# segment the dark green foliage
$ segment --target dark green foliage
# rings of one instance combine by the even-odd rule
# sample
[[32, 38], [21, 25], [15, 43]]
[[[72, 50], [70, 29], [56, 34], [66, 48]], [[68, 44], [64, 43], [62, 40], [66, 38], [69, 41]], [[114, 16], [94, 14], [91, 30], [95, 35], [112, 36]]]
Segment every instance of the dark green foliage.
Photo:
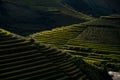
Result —
[[[91, 66], [91, 65], [86, 63], [82, 60], [81, 59], [76, 57], [76, 58], [73, 59], [73, 60], [76, 64], [77, 65], [81, 68], [81, 70], [87, 74], [91, 79], [92, 80], [112, 80], [112, 78], [110, 78], [110, 77], [107, 73], [107, 71], [103, 69], [99, 69], [95, 66]], [[98, 76], [102, 75], [104, 75], [102, 77], [98, 77]], [[94, 71], [98, 71], [95, 73], [93, 73]], [[82, 65], [81, 66], [81, 64], [82, 64]], [[93, 76], [95, 77], [92, 77]]]
[[66, 46], [68, 47], [65, 49], [72, 50], [79, 51], [88, 52], [92, 52], [92, 48], [88, 48], [76, 47], [72, 46], [74, 47], [70, 46]]

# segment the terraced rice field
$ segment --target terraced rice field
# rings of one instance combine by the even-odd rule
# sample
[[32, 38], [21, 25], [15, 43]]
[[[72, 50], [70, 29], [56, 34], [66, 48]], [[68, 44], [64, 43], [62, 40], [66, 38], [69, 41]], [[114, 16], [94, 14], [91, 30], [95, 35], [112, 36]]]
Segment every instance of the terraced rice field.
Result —
[[119, 60], [120, 54], [119, 56], [120, 52], [120, 16], [118, 15], [114, 15], [110, 16], [105, 16], [98, 18], [100, 19], [95, 19], [81, 24], [77, 24], [63, 27], [55, 29], [54, 29], [50, 31], [37, 32], [37, 33], [30, 35], [33, 37], [37, 40], [44, 43], [48, 43], [49, 45], [53, 45], [63, 49], [66, 51], [78, 56], [82, 58], [88, 62], [97, 64], [97, 66], [101, 65], [102, 66], [106, 66], [108, 69], [113, 70], [120, 70], [120, 58]]
[[[49, 44], [58, 45], [62, 45], [66, 44], [68, 40], [78, 37], [76, 36], [79, 35], [86, 27], [81, 26], [77, 24], [76, 24], [69, 26], [65, 27], [57, 28], [51, 30], [45, 31], [38, 33], [40, 32], [30, 35], [30, 36], [35, 38], [37, 41]], [[41, 37], [43, 38], [40, 38]]]
[[71, 60], [73, 56], [70, 54], [64, 52], [58, 49], [53, 47], [49, 47], [48, 45], [39, 45], [39, 47], [37, 43], [32, 43], [30, 40], [20, 36], [13, 34], [2, 29], [0, 29], [0, 66], [1, 67], [0, 69], [1, 75], [0, 73], [0, 78], [5, 80], [12, 79], [20, 79], [24, 80], [31, 79], [50, 80], [74, 80], [89, 80], [88, 76], [83, 73], [77, 65]]

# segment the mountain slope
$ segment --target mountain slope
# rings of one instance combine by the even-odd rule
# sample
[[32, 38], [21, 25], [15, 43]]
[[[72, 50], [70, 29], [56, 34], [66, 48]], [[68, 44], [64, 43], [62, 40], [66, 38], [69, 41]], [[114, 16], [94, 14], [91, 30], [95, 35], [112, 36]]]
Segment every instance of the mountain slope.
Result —
[[68, 25], [72, 24], [86, 21], [91, 19], [92, 18], [86, 15], [81, 13], [75, 12], [75, 10], [71, 9], [68, 7], [62, 4], [60, 0], [51, 0], [53, 1], [45, 0], [19, 0], [21, 1], [15, 0], [2, 0], [2, 2], [0, 4], [0, 10], [1, 8], [0, 15], [0, 19], [1, 17], [0, 24], [1, 26], [14, 32], [19, 34], [26, 35], [31, 33], [48, 29], [50, 29], [61, 26]]
[[119, 9], [120, 6], [119, 5], [120, 1], [118, 0], [63, 0], [63, 3], [68, 5], [75, 9], [76, 10], [80, 12], [81, 12], [94, 16], [98, 17], [99, 16], [107, 15], [116, 14], [120, 14], [120, 7]]
[[[87, 23], [85, 23], [85, 27], [86, 26], [88, 27], [80, 34], [75, 38], [68, 41], [66, 46], [68, 49], [69, 50], [73, 50], [78, 52], [72, 52], [74, 53], [72, 54], [80, 55], [86, 60], [89, 62], [91, 62], [99, 66], [101, 66], [99, 65], [105, 66], [110, 70], [114, 70], [119, 71], [120, 69], [120, 62], [119, 64], [120, 58], [119, 60], [120, 54], [119, 56], [120, 50], [120, 41], [119, 43], [120, 39], [120, 16], [105, 16], [107, 17], [103, 17], [96, 20], [91, 21]], [[78, 51], [83, 51], [83, 53], [81, 53]]]
[[[101, 43], [104, 43], [119, 44], [119, 36], [120, 38], [119, 31], [119, 27], [120, 23], [119, 19], [119, 15], [113, 15], [111, 16], [105, 16], [98, 19], [96, 19], [80, 24], [76, 24], [72, 25], [59, 28], [56, 28], [52, 30], [40, 32], [38, 32], [32, 35], [31, 36], [37, 39], [38, 39], [38, 41], [44, 42], [50, 44], [65, 44], [71, 39], [75, 39], [73, 38], [77, 39], [80, 38], [81, 40], [85, 40], [84, 38], [89, 41], [90, 41], [89, 38], [97, 41], [98, 44], [101, 40]], [[81, 39], [82, 37], [83, 39]], [[93, 42], [95, 42], [94, 40]]]
[[[103, 72], [105, 71], [93, 67], [86, 63], [82, 60], [75, 60], [75, 57], [68, 53], [66, 53], [56, 48], [50, 47], [46, 45], [42, 45], [35, 42], [35, 43], [30, 39], [25, 38], [21, 36], [14, 34], [2, 29], [0, 29], [0, 59], [1, 57], [0, 64], [0, 70], [1, 74], [0, 75], [1, 79], [32, 79], [51, 80], [57, 80], [55, 79], [64, 80], [101, 80], [108, 79], [106, 80], [111, 80], [110, 76], [107, 76], [109, 75]], [[81, 69], [85, 67], [88, 68], [86, 72], [84, 69]], [[101, 73], [103, 74], [105, 75], [101, 75]], [[92, 75], [91, 73], [92, 70]], [[79, 65], [78, 63], [79, 61]]]
[[120, 16], [118, 15], [112, 15], [110, 16], [105, 16], [98, 19], [93, 20], [85, 23], [85, 27], [86, 25], [87, 27], [80, 35], [75, 38], [76, 40], [78, 39], [86, 41], [95, 43], [108, 44], [116, 44], [120, 45], [120, 41], [119, 43], [120, 39], [120, 23], [119, 19], [120, 21]]
[[106, 66], [108, 69], [113, 70], [115, 70], [114, 69], [118, 71], [120, 69], [119, 65], [120, 67], [119, 61], [120, 61], [119, 57], [120, 49], [120, 26], [120, 19], [119, 15], [113, 15], [111, 16], [104, 16], [98, 19], [95, 19], [81, 24], [77, 24], [68, 26], [55, 29], [48, 31], [39, 32], [31, 35], [33, 37], [40, 42], [48, 43], [50, 45], [57, 46], [63, 49], [68, 52], [72, 52], [70, 53], [80, 56], [78, 57], [82, 56], [81, 57], [89, 62], [95, 63], [97, 66], [101, 66], [98, 64], [102, 64], [102, 66]]

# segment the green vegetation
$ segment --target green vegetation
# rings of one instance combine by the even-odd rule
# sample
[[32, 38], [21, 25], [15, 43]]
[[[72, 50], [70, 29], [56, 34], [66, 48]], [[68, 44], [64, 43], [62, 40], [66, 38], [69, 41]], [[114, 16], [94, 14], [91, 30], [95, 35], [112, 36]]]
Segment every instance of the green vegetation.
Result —
[[36, 33], [29, 36], [36, 38], [37, 40], [37, 41], [49, 44], [62, 45], [66, 43], [69, 39], [73, 39], [74, 38], [83, 31], [86, 27], [81, 26], [77, 24], [76, 24], [69, 26], [65, 27], [57, 28], [51, 30], [45, 31], [38, 33]]
[[[116, 71], [116, 72], [120, 71], [120, 15], [115, 14], [110, 16], [102, 16], [96, 19], [90, 16], [83, 14], [86, 9], [89, 13], [90, 8], [87, 8], [88, 5], [92, 10], [91, 14], [99, 13], [99, 10], [97, 11], [95, 7], [97, 6], [99, 9], [99, 4], [94, 1], [90, 3], [85, 3], [85, 1], [81, 2], [77, 0], [81, 6], [87, 6], [80, 9], [84, 12], [79, 12], [75, 9], [80, 6], [74, 5], [66, 2], [68, 0], [10, 0], [0, 0], [0, 27], [0, 42], [0, 79], [11, 80], [19, 79], [22, 80], [36, 79], [47, 80], [112, 80], [110, 76], [108, 75], [108, 71]], [[15, 34], [16, 33], [23, 35], [27, 35], [29, 37], [25, 37]], [[4, 30], [5, 29], [15, 32], [12, 33], [8, 31]], [[101, 6], [104, 2], [99, 1]], [[112, 8], [113, 12], [118, 9]], [[102, 12], [100, 14], [96, 14], [93, 16], [99, 16]], [[43, 32], [36, 32], [41, 31]], [[106, 5], [109, 6], [111, 5]], [[108, 7], [103, 7], [106, 8]]]
[[101, 67], [105, 66], [110, 70], [120, 70], [120, 61], [119, 57], [120, 51], [120, 31], [120, 27], [119, 15], [114, 15], [110, 16], [100, 17], [99, 19], [95, 19], [84, 23], [67, 26], [59, 28], [54, 29], [52, 30], [40, 32], [38, 32], [34, 34], [30, 35], [31, 36], [35, 38], [40, 42], [46, 43], [50, 45], [59, 47], [60, 48], [77, 56], [78, 57], [82, 58], [86, 61], [90, 63], [92, 63], [98, 66], [102, 66]]
[[[75, 58], [74, 61], [81, 69], [82, 70], [92, 79], [90, 80], [100, 80], [98, 79], [103, 80], [102, 79], [110, 80], [111, 79], [109, 75], [107, 75], [106, 70], [104, 68], [100, 68], [100, 66], [98, 71], [98, 68], [98, 67], [90, 64], [89, 66], [89, 63], [86, 63], [79, 58]], [[100, 77], [98, 78], [98, 75], [102, 75], [100, 74], [104, 74], [104, 78], [102, 77]], [[95, 71], [97, 72], [95, 73], [93, 73], [94, 70]], [[90, 77], [93, 76], [95, 77]], [[82, 64], [82, 65], [81, 66], [81, 64]], [[96, 70], [97, 70], [97, 71], [96, 71]]]
[[[110, 70], [114, 70], [118, 71], [120, 68], [120, 58], [119, 60], [120, 54], [119, 54], [120, 52], [119, 47], [110, 45], [109, 46], [105, 45], [107, 46], [101, 45], [102, 44], [95, 46], [97, 45], [95, 45], [91, 43], [92, 44], [88, 43], [90, 44], [85, 45], [87, 44], [79, 46], [70, 45], [67, 45], [65, 46], [67, 50], [65, 50], [65, 51], [75, 55], [78, 57], [79, 57], [83, 59], [89, 63], [91, 63], [95, 65], [101, 67], [99, 66], [103, 67], [107, 67], [109, 71]], [[92, 46], [94, 45], [94, 47]], [[88, 45], [90, 46], [87, 46]], [[98, 46], [100, 47], [97, 47]]]
[[120, 16], [116, 14], [114, 14], [110, 16], [103, 16], [100, 18], [107, 19], [120, 19]]
[[[68, 53], [54, 47], [51, 47], [42, 43], [35, 42], [31, 41], [31, 39], [20, 36], [7, 31], [3, 29], [0, 29], [0, 67], [1, 67], [0, 70], [1, 74], [0, 75], [1, 79], [30, 79], [53, 80], [72, 80], [70, 79], [79, 80], [95, 80], [93, 75], [89, 75], [89, 76], [86, 74], [91, 74], [91, 72], [86, 72], [85, 69], [84, 69], [77, 64], [76, 64], [76, 58], [72, 55]], [[106, 76], [99, 74], [104, 70], [97, 68], [92, 73], [92, 74], [96, 74], [97, 80], [105, 80], [103, 79], [111, 80], [111, 77], [106, 74], [105, 75], [109, 77], [104, 77]], [[79, 65], [87, 64], [83, 66], [86, 67], [85, 66], [91, 65], [86, 63], [81, 59], [82, 60], [77, 60], [78, 61], [83, 62]], [[93, 66], [92, 66], [87, 69], [87, 70], [91, 70]], [[98, 74], [95, 73], [97, 72]]]

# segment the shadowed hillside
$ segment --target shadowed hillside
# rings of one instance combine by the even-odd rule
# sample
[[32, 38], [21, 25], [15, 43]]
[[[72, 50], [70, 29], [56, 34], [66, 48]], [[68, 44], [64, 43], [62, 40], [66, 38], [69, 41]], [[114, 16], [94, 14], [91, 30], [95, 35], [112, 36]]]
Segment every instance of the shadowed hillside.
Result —
[[56, 27], [69, 25], [86, 21], [91, 19], [92, 18], [84, 14], [76, 12], [75, 10], [70, 8], [65, 5], [64, 6], [61, 2], [61, 0], [51, 0], [53, 1], [45, 0], [2, 0], [2, 2], [0, 4], [0, 23], [1, 27], [8, 29], [10, 29], [9, 30], [22, 35], [27, 35], [34, 32], [45, 30], [51, 29]]
[[[79, 60], [72, 55], [68, 53], [62, 51], [56, 48], [52, 47], [42, 44], [37, 43], [31, 40], [18, 35], [14, 34], [2, 29], [0, 29], [0, 59], [1, 57], [0, 64], [0, 70], [1, 74], [0, 75], [1, 79], [26, 79], [32, 79], [51, 80], [57, 80], [55, 79], [62, 80], [105, 80], [111, 80], [110, 76], [103, 70], [96, 67], [91, 66], [91, 65], [84, 62], [83, 60], [79, 59]], [[84, 69], [85, 67], [86, 69], [86, 70]], [[104, 75], [101, 75], [102, 74]]]
[[80, 12], [86, 13], [86, 14], [98, 17], [99, 16], [107, 15], [116, 14], [120, 14], [120, 7], [119, 9], [120, 6], [119, 5], [120, 1], [118, 0], [62, 0], [64, 4], [65, 4], [71, 7]]

